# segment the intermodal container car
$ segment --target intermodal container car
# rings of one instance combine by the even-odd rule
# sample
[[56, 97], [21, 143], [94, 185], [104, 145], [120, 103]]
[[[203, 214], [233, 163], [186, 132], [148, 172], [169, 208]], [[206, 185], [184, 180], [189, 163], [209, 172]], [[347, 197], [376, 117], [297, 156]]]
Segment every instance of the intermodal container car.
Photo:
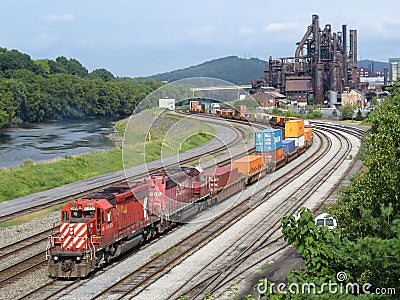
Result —
[[294, 140], [295, 142], [295, 146], [298, 147], [302, 147], [306, 144], [305, 143], [304, 135], [301, 136], [296, 138], [286, 138], [286, 140]]
[[304, 132], [305, 141], [308, 141], [312, 139], [312, 129], [310, 128], [306, 128], [305, 127]]
[[263, 164], [266, 165], [271, 162], [275, 162], [279, 160], [283, 157], [283, 150], [282, 148], [278, 148], [278, 149], [268, 152], [257, 152], [257, 155], [262, 157]]
[[235, 108], [236, 111], [240, 113], [245, 114], [246, 112], [246, 105], [236, 105]]
[[282, 130], [280, 129], [275, 129], [269, 128], [256, 132], [255, 137], [255, 141], [256, 151], [259, 152], [269, 152], [274, 151], [282, 147]]
[[297, 138], [303, 135], [304, 135], [304, 120], [300, 119], [302, 120], [294, 120], [286, 121], [285, 124], [285, 138]]
[[242, 173], [247, 175], [255, 173], [260, 170], [261, 170], [263, 164], [262, 157], [260, 156], [246, 156], [234, 161], [233, 160], [231, 164], [232, 168], [237, 168], [239, 173]]
[[209, 178], [207, 178], [208, 185], [209, 183], [209, 188], [211, 191], [215, 191], [220, 189], [233, 182], [237, 181], [238, 177], [238, 169], [236, 168], [231, 169], [230, 167], [218, 167], [218, 168], [205, 172], [205, 176]]
[[282, 142], [282, 150], [283, 154], [286, 154], [291, 153], [295, 151], [295, 141], [293, 140], [285, 140], [283, 141]]

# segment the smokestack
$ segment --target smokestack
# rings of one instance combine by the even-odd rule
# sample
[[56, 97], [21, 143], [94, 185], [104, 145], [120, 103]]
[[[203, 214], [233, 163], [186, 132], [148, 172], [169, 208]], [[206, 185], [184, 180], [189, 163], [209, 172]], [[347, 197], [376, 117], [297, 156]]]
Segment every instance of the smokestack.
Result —
[[342, 35], [343, 53], [342, 51], [343, 57], [343, 73], [345, 85], [347, 88], [348, 84], [348, 80], [347, 67], [347, 56], [348, 58], [347, 51], [347, 27], [344, 23], [344, 25], [342, 25]]
[[337, 37], [335, 31], [333, 34], [333, 49], [334, 47], [333, 54], [333, 61], [336, 62], [337, 60]]
[[350, 44], [351, 60], [354, 65], [357, 65], [357, 31], [355, 30], [350, 30]]
[[358, 46], [357, 35], [357, 30], [353, 30], [353, 43], [354, 41], [353, 50], [353, 55], [354, 59], [353, 61], [356, 66], [358, 62], [357, 54], [358, 55], [357, 51]]
[[269, 59], [269, 84], [268, 82], [269, 87], [273, 87], [273, 81], [272, 77], [273, 73], [271, 72], [273, 72], [272, 63], [272, 56], [270, 56]]
[[315, 52], [317, 53], [318, 57], [317, 63], [321, 63], [321, 44], [319, 30], [320, 30], [319, 25], [319, 19], [318, 15], [313, 15], [313, 36], [315, 43]]

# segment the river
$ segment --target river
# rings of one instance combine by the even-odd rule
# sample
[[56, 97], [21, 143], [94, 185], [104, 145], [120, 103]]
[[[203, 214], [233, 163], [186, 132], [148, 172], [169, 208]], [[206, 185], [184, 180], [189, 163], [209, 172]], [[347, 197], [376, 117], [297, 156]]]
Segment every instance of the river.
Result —
[[112, 121], [102, 119], [98, 120], [72, 121], [63, 121], [33, 124], [23, 128], [13, 128], [0, 131], [0, 168], [19, 167], [25, 159], [30, 159], [34, 162], [46, 161], [59, 158], [63, 158], [67, 156], [87, 153], [99, 150], [111, 149], [115, 146], [107, 139], [106, 135], [112, 131]]

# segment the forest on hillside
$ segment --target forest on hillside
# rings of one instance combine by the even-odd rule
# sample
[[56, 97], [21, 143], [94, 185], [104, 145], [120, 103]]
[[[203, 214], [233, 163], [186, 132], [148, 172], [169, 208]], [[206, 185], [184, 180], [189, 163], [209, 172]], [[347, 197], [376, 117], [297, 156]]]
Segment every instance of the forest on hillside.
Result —
[[171, 82], [187, 78], [200, 77], [209, 77], [227, 81], [227, 82], [239, 85], [244, 84], [250, 84], [252, 79], [261, 77], [263, 75], [265, 66], [267, 62], [256, 58], [244, 59], [246, 58], [240, 58], [236, 56], [229, 56], [212, 60], [198, 65], [165, 73], [154, 75], [150, 77], [158, 80]]
[[97, 69], [90, 72], [76, 59], [59, 56], [55, 60], [47, 59], [33, 60], [29, 55], [22, 53], [17, 50], [9, 50], [5, 48], [0, 48], [0, 129], [24, 122], [38, 122], [48, 120], [82, 119], [92, 117], [110, 117], [125, 116], [131, 114], [138, 103], [151, 92], [163, 85], [160, 81], [148, 78], [118, 78], [106, 69]]

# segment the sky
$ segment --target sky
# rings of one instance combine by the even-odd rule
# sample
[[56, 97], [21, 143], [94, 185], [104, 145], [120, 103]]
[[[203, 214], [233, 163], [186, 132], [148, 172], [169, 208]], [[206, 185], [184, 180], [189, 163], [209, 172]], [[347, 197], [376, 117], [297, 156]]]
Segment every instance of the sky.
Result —
[[59, 56], [78, 59], [89, 71], [99, 68], [104, 68], [110, 71], [116, 76], [148, 76], [196, 65], [211, 60], [232, 55], [244, 58], [253, 57], [263, 59], [294, 56], [296, 44], [303, 37], [314, 14], [319, 15], [320, 27], [331, 24], [333, 32], [341, 31], [342, 24], [346, 24], [348, 29], [356, 29], [358, 34], [358, 59], [370, 59], [387, 62], [389, 57], [400, 57], [400, 5], [398, 0], [386, 0], [381, 3], [374, 1], [317, 1], [311, 0], [299, 1], [287, 0], [271, 1], [253, 0], [239, 1], [203, 0], [199, 1], [185, 0], [112, 0], [1, 0], [0, 34], [0, 47], [17, 50], [29, 55], [34, 59], [55, 59]]

